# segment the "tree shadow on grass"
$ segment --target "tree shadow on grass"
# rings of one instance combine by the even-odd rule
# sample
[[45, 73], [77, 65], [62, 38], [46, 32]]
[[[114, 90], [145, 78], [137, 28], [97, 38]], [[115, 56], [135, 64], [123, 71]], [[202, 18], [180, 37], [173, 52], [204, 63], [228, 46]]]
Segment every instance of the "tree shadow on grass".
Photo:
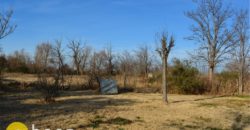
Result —
[[14, 122], [12, 121], [30, 122], [36, 120], [42, 120], [47, 117], [56, 117], [60, 115], [71, 115], [80, 112], [90, 113], [94, 113], [101, 109], [103, 109], [109, 106], [130, 106], [137, 102], [136, 101], [128, 99], [117, 99], [107, 96], [97, 95], [87, 96], [83, 95], [82, 96], [80, 92], [75, 94], [80, 96], [74, 96], [75, 92], [70, 98], [66, 97], [60, 97], [58, 101], [52, 104], [32, 103], [28, 104], [23, 102], [23, 100], [28, 99], [34, 99], [36, 100], [35, 96], [32, 95], [32, 93], [23, 93], [23, 95], [19, 94], [15, 95], [7, 95], [5, 98], [3, 94], [0, 99], [0, 129], [5, 129], [9, 123]]
[[201, 101], [213, 99], [220, 98], [229, 97], [227, 94], [226, 96], [224, 95], [222, 96], [216, 96], [204, 98], [195, 99], [193, 100], [185, 100], [173, 101], [170, 103], [176, 103], [189, 102]]

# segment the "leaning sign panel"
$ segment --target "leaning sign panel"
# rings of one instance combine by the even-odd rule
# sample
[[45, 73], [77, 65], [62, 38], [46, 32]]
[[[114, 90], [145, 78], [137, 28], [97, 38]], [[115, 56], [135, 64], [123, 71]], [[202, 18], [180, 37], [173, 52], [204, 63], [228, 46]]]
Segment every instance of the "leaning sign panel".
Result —
[[102, 94], [118, 94], [118, 89], [117, 84], [115, 80], [105, 79], [101, 79], [100, 84], [100, 89]]

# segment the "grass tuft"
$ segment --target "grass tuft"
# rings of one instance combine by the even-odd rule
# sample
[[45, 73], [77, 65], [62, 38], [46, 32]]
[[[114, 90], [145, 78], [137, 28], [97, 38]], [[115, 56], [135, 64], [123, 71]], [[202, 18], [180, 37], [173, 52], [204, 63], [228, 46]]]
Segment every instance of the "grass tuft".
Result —
[[235, 97], [246, 99], [250, 99], [250, 95], [239, 95]]
[[213, 127], [206, 127], [205, 130], [222, 130], [224, 129]]
[[117, 117], [113, 119], [109, 119], [107, 122], [110, 124], [123, 125], [131, 124], [133, 121], [131, 121], [131, 120], [119, 117]]
[[200, 116], [199, 117], [195, 117], [196, 120], [207, 122], [211, 122], [213, 120], [211, 118], [207, 118]]
[[86, 126], [94, 128], [98, 128], [100, 125], [101, 124], [108, 124], [121, 125], [125, 125], [133, 123], [133, 121], [131, 121], [131, 120], [119, 117], [114, 118], [106, 120], [104, 116], [100, 116], [98, 115], [93, 118], [95, 119], [88, 120], [91, 122]]
[[218, 105], [219, 104], [211, 103], [201, 103], [200, 102], [199, 107], [217, 107]]

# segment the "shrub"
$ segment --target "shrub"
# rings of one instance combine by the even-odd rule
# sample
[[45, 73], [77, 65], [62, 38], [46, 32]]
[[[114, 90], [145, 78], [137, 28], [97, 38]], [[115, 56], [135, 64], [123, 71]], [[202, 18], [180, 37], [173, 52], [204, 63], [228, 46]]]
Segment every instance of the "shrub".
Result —
[[218, 80], [223, 82], [232, 81], [233, 79], [233, 81], [238, 79], [238, 73], [237, 72], [229, 71], [222, 71], [221, 73], [217, 74], [217, 76]]
[[170, 77], [171, 85], [175, 86], [175, 87], [179, 93], [190, 94], [200, 94], [204, 93], [206, 89], [204, 84], [200, 78], [199, 75], [199, 71], [195, 68], [191, 66], [188, 62], [181, 62], [180, 60], [176, 59], [174, 61], [174, 65], [171, 70], [170, 75]]
[[50, 103], [56, 102], [55, 101], [55, 97], [59, 96], [59, 89], [60, 89], [58, 85], [54, 83], [54, 84], [49, 83], [48, 78], [44, 75], [39, 75], [37, 85], [37, 89], [41, 92], [42, 96], [42, 98], [43, 98], [45, 102]]
[[223, 71], [221, 72], [216, 75], [216, 79], [217, 93], [222, 93], [233, 94], [237, 93], [238, 89], [238, 73], [234, 71]]

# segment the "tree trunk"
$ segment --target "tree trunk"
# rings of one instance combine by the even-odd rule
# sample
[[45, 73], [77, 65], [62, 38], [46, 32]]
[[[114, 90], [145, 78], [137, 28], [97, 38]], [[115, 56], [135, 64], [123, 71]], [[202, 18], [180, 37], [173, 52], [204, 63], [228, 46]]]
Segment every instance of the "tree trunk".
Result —
[[127, 87], [127, 75], [125, 71], [124, 76], [123, 80], [124, 78], [123, 82], [123, 86], [126, 87]]
[[245, 49], [244, 42], [241, 41], [240, 44], [240, 64], [239, 68], [240, 66], [239, 71], [239, 90], [238, 94], [241, 95], [243, 94], [244, 84], [244, 75], [245, 77], [244, 73], [245, 69], [244, 70], [245, 66], [245, 57], [246, 59], [245, 53]]
[[163, 55], [162, 61], [163, 67], [162, 83], [163, 98], [163, 101], [167, 103], [168, 103], [167, 90], [167, 60], [166, 56]]
[[78, 65], [76, 66], [77, 70], [77, 75], [80, 75], [80, 66]]
[[243, 94], [244, 84], [244, 63], [245, 65], [243, 58], [240, 64], [240, 68], [239, 77], [239, 87], [238, 90], [239, 88], [238, 94], [241, 95]]
[[239, 78], [239, 90], [238, 94], [241, 95], [243, 94], [243, 85], [244, 87], [243, 82], [243, 77], [242, 73], [240, 73]]
[[214, 90], [214, 85], [213, 81], [214, 75], [214, 67], [209, 67], [209, 85], [211, 89], [212, 93]]

